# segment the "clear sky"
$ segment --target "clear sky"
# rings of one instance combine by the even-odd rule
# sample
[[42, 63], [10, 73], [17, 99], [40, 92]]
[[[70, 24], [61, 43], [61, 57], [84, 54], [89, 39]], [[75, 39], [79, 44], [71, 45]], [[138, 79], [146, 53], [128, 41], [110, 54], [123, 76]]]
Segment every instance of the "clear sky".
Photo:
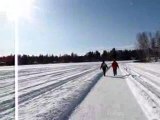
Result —
[[7, 22], [8, 20], [2, 15], [0, 15], [0, 56], [11, 55], [9, 54], [14, 54], [14, 25], [11, 23]]
[[[160, 0], [34, 0], [34, 6], [32, 6], [30, 14], [31, 14], [30, 19], [21, 18], [19, 21], [19, 53], [22, 54], [38, 55], [39, 54], [52, 54], [52, 53], [57, 55], [61, 54], [74, 52], [79, 54], [83, 54], [91, 50], [99, 50], [110, 49], [114, 47], [119, 49], [123, 49], [127, 48], [129, 49], [134, 47], [136, 41], [136, 37], [137, 33], [145, 31], [153, 31], [160, 30]], [[11, 30], [10, 24], [6, 23], [7, 24], [5, 29], [1, 27], [0, 30], [1, 34], [0, 39], [5, 41], [1, 42], [0, 46], [2, 51], [9, 53], [12, 49], [10, 39], [12, 42], [12, 34], [8, 34]]]

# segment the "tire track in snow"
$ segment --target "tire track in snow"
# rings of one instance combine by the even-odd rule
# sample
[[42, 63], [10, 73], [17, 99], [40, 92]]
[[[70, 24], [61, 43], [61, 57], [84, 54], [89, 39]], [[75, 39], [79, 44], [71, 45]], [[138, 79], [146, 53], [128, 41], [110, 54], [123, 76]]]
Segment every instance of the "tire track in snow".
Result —
[[[51, 84], [48, 85], [40, 88], [36, 90], [34, 90], [25, 94], [20, 95], [19, 98], [19, 104], [20, 104], [26, 101], [35, 98], [33, 97], [37, 97], [37, 96], [49, 91], [56, 88], [57, 87], [58, 87], [72, 80], [74, 80], [87, 74], [97, 69], [98, 68], [91, 69], [89, 70], [84, 70], [86, 69], [87, 68], [83, 69], [81, 69], [86, 71], [83, 71], [83, 72], [70, 76], [67, 78], [66, 77], [62, 79], [58, 82]], [[11, 109], [15, 107], [15, 101], [14, 103], [15, 98], [11, 98], [13, 99], [9, 99], [1, 102], [0, 104], [1, 108], [0, 106], [0, 112], [2, 112], [6, 110]], [[8, 93], [8, 95], [10, 94], [14, 94], [14, 92], [10, 92], [12, 93]], [[44, 77], [45, 75], [41, 76], [38, 77]], [[46, 75], [50, 75], [52, 73], [48, 74]], [[73, 68], [72, 71], [74, 70]], [[63, 72], [65, 71], [64, 69]], [[70, 69], [69, 71], [71, 71]], [[53, 72], [52, 75], [53, 74], [54, 74]], [[3, 96], [5, 96], [4, 94]]]
[[[33, 88], [37, 86], [43, 85], [43, 84], [46, 84], [46, 83], [53, 83], [54, 82], [55, 83], [57, 79], [58, 79], [59, 82], [59, 79], [65, 78], [67, 76], [70, 75], [70, 73], [71, 71], [69, 70], [65, 72], [64, 71], [56, 74], [52, 74], [49, 76], [46, 75], [46, 76], [43, 76], [42, 80], [43, 79], [43, 81], [39, 83], [36, 83], [36, 84], [21, 89], [19, 89], [19, 91], [23, 91], [23, 90], [26, 90], [30, 88]], [[44, 80], [44, 77], [48, 78], [49, 80]], [[72, 71], [74, 73], [78, 72], [78, 70], [76, 71], [76, 70], [74, 72]], [[49, 79], [49, 78], [52, 78], [52, 79]], [[52, 78], [53, 77], [53, 78]]]
[[[54, 74], [45, 75], [45, 73], [42, 74], [44, 74], [43, 77], [36, 77], [36, 80], [34, 77], [34, 80], [31, 76], [31, 78], [28, 78], [22, 82], [20, 80], [19, 85], [19, 91], [26, 90], [28, 88], [32, 88], [32, 86], [34, 87], [50, 82], [54, 81], [55, 83], [58, 79], [59, 82], [60, 79], [71, 75], [71, 73], [73, 74], [81, 72], [79, 71], [88, 70], [85, 68], [77, 69], [77, 68], [75, 69], [64, 70], [60, 72], [59, 73], [58, 71], [56, 75], [55, 72], [51, 72]], [[30, 85], [31, 81], [33, 85]], [[25, 86], [28, 84], [30, 86]]]
[[[136, 97], [140, 97], [141, 100], [139, 101], [138, 98], [136, 98], [142, 107], [142, 108], [146, 114], [149, 119], [150, 120], [156, 120], [160, 119], [160, 93], [159, 89], [160, 87], [155, 84], [151, 83], [154, 81], [150, 79], [146, 79], [149, 77], [147, 75], [142, 72], [139, 73], [138, 70], [136, 71], [132, 69], [129, 68], [129, 66], [123, 65], [123, 69], [126, 70], [124, 71], [130, 74], [129, 79], [132, 80], [127, 82], [133, 83], [136, 87], [130, 87], [134, 89], [134, 95], [135, 93]], [[143, 104], [141, 101], [144, 101]], [[133, 65], [132, 67], [134, 68]], [[138, 92], [135, 91], [140, 91]]]
[[70, 76], [67, 78], [63, 79], [56, 83], [51, 84], [36, 90], [34, 90], [25, 94], [23, 94], [20, 96], [19, 97], [19, 104], [20, 104], [28, 100], [33, 99], [33, 98], [38, 96], [44, 93], [53, 90], [51, 89], [55, 89], [55, 88], [60, 86], [70, 81], [74, 80], [87, 74], [97, 69], [91, 69], [93, 70], [88, 70], [81, 73], [75, 74], [77, 75]]
[[51, 72], [55, 71], [53, 72], [60, 71], [63, 69], [64, 71], [64, 69], [67, 70], [68, 68], [68, 70], [72, 68], [72, 67], [76, 68], [76, 67], [79, 68], [78, 66], [75, 67], [75, 65], [71, 65], [73, 66], [69, 66], [63, 67], [65, 66], [61, 67], [55, 67], [51, 68], [53, 67], [48, 67], [36, 68], [32, 68], [32, 70], [30, 70], [30, 68], [19, 70], [19, 75], [17, 76], [22, 77], [24, 77], [32, 75], [35, 76], [37, 74], [45, 73], [49, 72]]
[[[100, 70], [99, 69], [100, 64], [98, 63], [88, 63], [84, 65], [77, 63], [70, 72], [67, 72], [68, 70], [63, 69], [63, 67], [57, 70], [53, 70], [53, 74], [56, 71], [64, 70], [64, 74], [61, 74], [57, 76], [55, 75], [49, 75], [40, 77], [36, 79], [31, 78], [31, 80], [28, 76], [28, 81], [30, 81], [28, 88], [25, 86], [25, 82], [23, 82], [21, 89], [19, 92], [20, 94], [19, 98], [20, 106], [19, 110], [20, 115], [19, 119], [22, 120], [35, 119], [44, 120], [46, 116], [50, 117], [49, 116], [54, 119], [55, 117], [59, 118], [66, 118], [73, 109], [82, 101], [85, 96], [98, 80], [98, 78], [102, 76], [102, 74]], [[54, 117], [49, 111], [52, 111], [57, 113], [59, 110], [59, 116], [58, 114]], [[58, 103], [64, 101], [62, 100], [67, 99], [66, 104], [67, 106], [62, 107], [65, 103]], [[61, 105], [60, 106], [56, 107], [51, 106], [55, 104]], [[42, 108], [38, 106], [42, 106], [46, 108], [44, 109], [40, 109]], [[31, 65], [30, 70], [32, 70], [32, 66]], [[66, 65], [70, 66], [70, 63]], [[22, 80], [18, 81], [21, 83]], [[71, 68], [73, 67], [69, 67], [67, 68]], [[41, 113], [43, 114], [39, 114], [39, 112]], [[49, 120], [49, 118], [46, 119]], [[51, 69], [53, 68], [48, 68]], [[44, 73], [39, 73], [42, 74]], [[37, 73], [36, 76], [38, 75]], [[56, 119], [59, 120], [61, 119]]]
[[0, 70], [0, 119], [3, 120], [2, 118], [4, 117], [4, 120], [13, 120], [14, 116], [14, 79], [15, 81], [14, 76], [14, 67], [11, 69], [6, 68], [8, 67], [2, 67], [7, 69], [3, 70], [4, 69]]
[[152, 79], [154, 78], [151, 78], [142, 72], [138, 73], [138, 72], [132, 69], [132, 71], [130, 68], [128, 72], [132, 75], [133, 79], [134, 78], [146, 88], [154, 94], [159, 98], [160, 98], [160, 88], [159, 84], [156, 83], [158, 82], [154, 82], [157, 81], [158, 78], [154, 80]]
[[[52, 69], [48, 71], [38, 72], [35, 74], [34, 73], [32, 74], [27, 75], [27, 78], [24, 74], [23, 77], [20, 77], [19, 75], [19, 84], [22, 82], [26, 82], [28, 80], [29, 81], [33, 80], [38, 79], [41, 77], [49, 75], [55, 75], [53, 74], [58, 75], [60, 75], [65, 72], [65, 73], [68, 72], [72, 71], [73, 70], [80, 69], [78, 68], [70, 68], [70, 70], [67, 66], [67, 69], [62, 68], [57, 70], [56, 68], [56, 70], [52, 70]], [[38, 68], [37, 71], [39, 71]]]

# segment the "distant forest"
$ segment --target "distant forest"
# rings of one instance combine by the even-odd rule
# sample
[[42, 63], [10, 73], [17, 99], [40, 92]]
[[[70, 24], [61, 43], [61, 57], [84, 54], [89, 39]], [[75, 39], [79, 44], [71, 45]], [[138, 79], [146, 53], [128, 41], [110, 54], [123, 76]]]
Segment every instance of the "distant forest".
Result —
[[[104, 60], [107, 61], [112, 61], [113, 59], [120, 60], [137, 60], [142, 62], [157, 61], [160, 59], [160, 31], [158, 31], [154, 33], [148, 32], [137, 33], [137, 38], [136, 49], [134, 50], [116, 50], [114, 47], [113, 49], [109, 51], [105, 50], [101, 53], [98, 51], [90, 51], [88, 52], [84, 55], [78, 55], [74, 53], [61, 55], [60, 56], [54, 55], [43, 55], [41, 54], [38, 56], [31, 55], [33, 56], [25, 55], [19, 55], [18, 58], [18, 64], [20, 65], [39, 64], [58, 63], [62, 63], [79, 62], [95, 62]], [[8, 56], [0, 57], [0, 65], [14, 65], [14, 55], [12, 55]]]
[[19, 65], [36, 64], [40, 64], [55, 63], [62, 63], [79, 62], [93, 62], [105, 60], [106, 61], [110, 61], [114, 59], [119, 60], [130, 60], [134, 59], [138, 60], [139, 59], [138, 52], [140, 52], [141, 51], [133, 50], [117, 50], [114, 48], [110, 51], [108, 51], [104, 50], [102, 54], [98, 51], [92, 52], [94, 51], [91, 51], [85, 54], [86, 55], [81, 55], [81, 56], [74, 53], [69, 54], [71, 55], [66, 54], [58, 56], [50, 55], [41, 55], [37, 56], [21, 55], [18, 56], [19, 60]]
[[15, 58], [14, 55], [8, 55], [10, 56], [6, 56], [0, 57], [0, 64], [1, 66], [6, 65], [14, 65], [14, 63], [15, 59], [13, 58]]
[[[92, 51], [88, 52], [84, 55], [78, 55], [74, 53], [61, 55], [60, 56], [52, 55], [41, 55], [41, 54], [38, 56], [31, 55], [33, 56], [27, 55], [19, 55], [18, 58], [18, 64], [21, 65], [38, 64], [58, 63], [62, 63], [79, 62], [92, 62], [101, 61], [103, 60], [110, 61], [114, 59], [119, 60], [130, 60], [134, 59], [138, 60], [139, 58], [138, 53], [141, 51], [135, 50], [117, 50], [114, 48], [110, 51], [108, 51], [104, 50], [103, 53], [101, 53], [98, 51]], [[0, 57], [0, 65], [14, 65], [14, 55], [12, 55], [8, 56]]]
[[[101, 54], [99, 51], [92, 51], [88, 52], [84, 55], [78, 55], [74, 53], [61, 55], [60, 56], [52, 55], [41, 55], [37, 56], [31, 55], [33, 56], [27, 55], [19, 55], [18, 58], [18, 64], [21, 65], [38, 64], [58, 63], [62, 63], [79, 62], [95, 62], [104, 60], [107, 61], [112, 61], [113, 59], [120, 60], [142, 60], [143, 50], [116, 50], [114, 47], [112, 50], [108, 51], [104, 50]], [[9, 55], [11, 56], [0, 57], [0, 65], [14, 65], [14, 55]]]
[[[84, 55], [78, 55], [74, 53], [61, 55], [60, 56], [52, 55], [41, 55], [37, 56], [31, 55], [33, 56], [25, 55], [19, 55], [18, 58], [18, 64], [21, 65], [38, 64], [58, 63], [62, 63], [79, 62], [95, 62], [104, 60], [107, 61], [112, 61], [113, 59], [120, 60], [139, 60], [140, 58], [139, 54], [137, 54], [143, 51], [137, 50], [116, 50], [114, 47], [112, 50], [108, 51], [104, 50], [101, 54], [99, 51], [92, 51], [88, 52]], [[14, 55], [10, 55], [12, 56], [0, 57], [1, 65], [14, 65]]]

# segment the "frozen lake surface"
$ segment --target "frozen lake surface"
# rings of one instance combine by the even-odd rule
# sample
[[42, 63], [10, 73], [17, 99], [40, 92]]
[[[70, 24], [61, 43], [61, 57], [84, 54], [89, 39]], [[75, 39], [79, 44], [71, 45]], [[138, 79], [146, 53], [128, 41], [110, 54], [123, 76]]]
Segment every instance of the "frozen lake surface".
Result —
[[[113, 77], [111, 68], [108, 71], [106, 77], [102, 77], [102, 72], [100, 69], [100, 62], [91, 62], [89, 63], [79, 63], [57, 64], [35, 65], [19, 66], [19, 77], [18, 81], [19, 87], [19, 120], [53, 120], [76, 119], [80, 119], [84, 120], [79, 116], [83, 116], [86, 119], [93, 120], [93, 113], [97, 119], [110, 119], [114, 118], [115, 113], [117, 113], [117, 109], [112, 109], [108, 111], [105, 106], [111, 106], [111, 100], [115, 100], [113, 105], [120, 104], [124, 103], [125, 96], [129, 96], [131, 97], [126, 97], [126, 101], [133, 101], [131, 102], [126, 102], [124, 106], [129, 106], [123, 108], [120, 115], [126, 114], [127, 120], [132, 112], [126, 112], [132, 108], [132, 106], [137, 106], [132, 110], [137, 111], [132, 117], [144, 117], [144, 119], [155, 120], [160, 120], [160, 63], [141, 63], [123, 62], [119, 62], [120, 69], [119, 69], [117, 78]], [[0, 67], [0, 120], [14, 120], [14, 67]], [[100, 111], [96, 114], [94, 114], [96, 106], [100, 104], [104, 104], [104, 107], [100, 107], [96, 110]], [[90, 106], [93, 102], [92, 111], [86, 106]], [[124, 98], [118, 102], [117, 99], [121, 99], [119, 95], [124, 96]], [[111, 116], [103, 115], [106, 113], [113, 115]], [[124, 91], [119, 94], [115, 91]], [[122, 87], [118, 87], [119, 84]], [[106, 63], [109, 65], [111, 63]], [[116, 94], [111, 94], [112, 92]], [[109, 97], [110, 99], [106, 98]]]
[[15, 89], [14, 86], [15, 82], [13, 81], [15, 81], [14, 77], [15, 79], [14, 72], [14, 67], [4, 66], [6, 67], [0, 67], [0, 120], [14, 120], [14, 110], [15, 112], [14, 105], [14, 92], [15, 94], [14, 89]]

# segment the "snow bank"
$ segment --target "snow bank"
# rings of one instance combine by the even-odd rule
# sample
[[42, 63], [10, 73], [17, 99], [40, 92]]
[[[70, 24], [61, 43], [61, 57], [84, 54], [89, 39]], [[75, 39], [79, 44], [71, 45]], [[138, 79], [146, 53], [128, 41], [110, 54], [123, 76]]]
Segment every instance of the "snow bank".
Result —
[[158, 76], [160, 75], [160, 66], [157, 66], [157, 64], [151, 63], [131, 63], [127, 64], [122, 64], [121, 68], [121, 72], [122, 70], [123, 74], [127, 74], [130, 76], [126, 77], [126, 80], [133, 94], [140, 105], [142, 109], [148, 118], [150, 120], [159, 120], [160, 118], [160, 87], [159, 80], [160, 80]]

